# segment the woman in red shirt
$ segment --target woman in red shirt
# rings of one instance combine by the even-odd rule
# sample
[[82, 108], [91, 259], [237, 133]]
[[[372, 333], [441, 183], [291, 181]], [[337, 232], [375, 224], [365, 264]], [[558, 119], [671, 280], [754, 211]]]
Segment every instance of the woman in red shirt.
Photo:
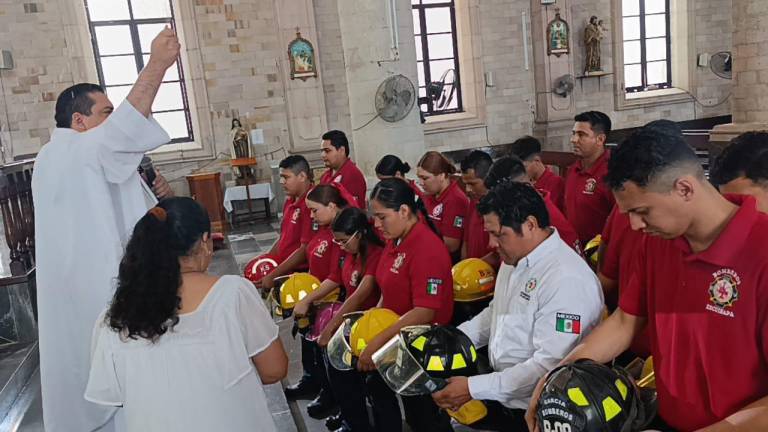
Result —
[[435, 225], [454, 261], [459, 261], [464, 229], [464, 220], [469, 204], [469, 199], [456, 182], [451, 177], [457, 174], [457, 169], [444, 155], [435, 151], [430, 151], [423, 156], [417, 165], [417, 175], [424, 191], [424, 202], [430, 218]]
[[[401, 316], [397, 322], [370, 340], [358, 359], [358, 369], [362, 371], [374, 371], [375, 367], [370, 356], [406, 326], [435, 323], [446, 324], [450, 322], [453, 310], [453, 298], [450, 256], [428, 218], [420, 218], [419, 213], [426, 215], [426, 210], [407, 182], [396, 178], [382, 180], [372, 191], [370, 199], [375, 225], [387, 240], [376, 271], [376, 282], [381, 291], [380, 306], [391, 310]], [[378, 373], [368, 374], [366, 382], [368, 392], [371, 397], [377, 430], [400, 432], [402, 427], [399, 405], [396, 396], [383, 381]], [[428, 394], [427, 396], [401, 397], [405, 411], [405, 418], [413, 431], [451, 431], [450, 421], [445, 413], [441, 412]]]
[[414, 181], [406, 178], [405, 175], [410, 171], [411, 167], [407, 162], [403, 162], [400, 158], [394, 155], [385, 155], [377, 164], [375, 168], [376, 177], [380, 180], [396, 177], [407, 181], [418, 197], [422, 200], [424, 193]]

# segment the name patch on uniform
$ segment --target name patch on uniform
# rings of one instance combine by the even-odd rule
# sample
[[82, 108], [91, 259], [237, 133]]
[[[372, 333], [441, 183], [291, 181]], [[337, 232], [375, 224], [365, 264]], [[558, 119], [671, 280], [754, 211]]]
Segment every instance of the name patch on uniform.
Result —
[[427, 281], [427, 294], [432, 295], [437, 295], [440, 287], [441, 287], [443, 283], [442, 279], [434, 278], [428, 278]]
[[556, 313], [556, 331], [564, 333], [575, 334], [580, 334], [580, 317], [579, 315], [563, 313]]
[[461, 228], [463, 227], [463, 217], [459, 216], [456, 216], [453, 223], [454, 227]]

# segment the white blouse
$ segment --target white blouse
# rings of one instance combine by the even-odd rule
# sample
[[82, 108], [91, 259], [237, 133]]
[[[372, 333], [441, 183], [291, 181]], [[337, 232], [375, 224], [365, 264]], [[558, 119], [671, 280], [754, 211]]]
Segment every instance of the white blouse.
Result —
[[268, 408], [261, 380], [250, 358], [266, 349], [278, 336], [278, 328], [271, 319], [255, 287], [247, 280], [238, 276], [223, 276], [214, 285], [196, 310], [179, 316], [179, 323], [155, 343], [142, 339], [125, 341], [104, 323], [103, 315], [96, 323], [92, 343], [92, 362], [85, 398], [93, 403], [122, 407], [128, 432], [197, 432], [224, 431], [233, 432], [275, 431], [276, 427]]

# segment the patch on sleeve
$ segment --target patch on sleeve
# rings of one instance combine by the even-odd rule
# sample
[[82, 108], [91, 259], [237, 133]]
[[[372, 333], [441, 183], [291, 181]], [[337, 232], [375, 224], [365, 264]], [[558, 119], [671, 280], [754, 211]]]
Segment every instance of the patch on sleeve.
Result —
[[463, 219], [465, 219], [461, 216], [456, 216], [453, 223], [453, 226], [458, 228], [462, 228], [463, 226]]
[[580, 315], [571, 314], [563, 313], [556, 313], [556, 331], [559, 332], [573, 334], [580, 334]]
[[432, 295], [437, 295], [441, 286], [442, 286], [443, 282], [443, 280], [438, 278], [428, 278], [427, 281], [427, 294]]

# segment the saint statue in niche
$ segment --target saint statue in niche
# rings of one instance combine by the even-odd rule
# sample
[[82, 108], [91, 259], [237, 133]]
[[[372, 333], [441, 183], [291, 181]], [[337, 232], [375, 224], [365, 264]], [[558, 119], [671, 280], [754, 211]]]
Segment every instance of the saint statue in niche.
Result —
[[288, 53], [290, 61], [291, 75], [291, 79], [297, 79], [305, 80], [311, 77], [317, 77], [317, 70], [314, 49], [311, 43], [307, 40], [302, 38], [298, 28], [297, 29], [296, 38], [289, 44]]
[[585, 73], [586, 75], [603, 73], [601, 62], [601, 51], [600, 44], [605, 35], [603, 26], [602, 25], [602, 20], [598, 20], [597, 16], [592, 16], [589, 21], [585, 29], [584, 38], [584, 42], [586, 50], [585, 63]]
[[[237, 118], [232, 119], [232, 127], [230, 133], [231, 155], [232, 159], [250, 158], [252, 156], [249, 133], [242, 127], [240, 120]], [[239, 181], [253, 175], [251, 167], [247, 166], [241, 167], [233, 167], [234, 174]]]
[[569, 53], [569, 29], [568, 25], [561, 17], [559, 7], [555, 9], [555, 18], [547, 25], [547, 37], [548, 55], [555, 55], [559, 57], [560, 55]]

